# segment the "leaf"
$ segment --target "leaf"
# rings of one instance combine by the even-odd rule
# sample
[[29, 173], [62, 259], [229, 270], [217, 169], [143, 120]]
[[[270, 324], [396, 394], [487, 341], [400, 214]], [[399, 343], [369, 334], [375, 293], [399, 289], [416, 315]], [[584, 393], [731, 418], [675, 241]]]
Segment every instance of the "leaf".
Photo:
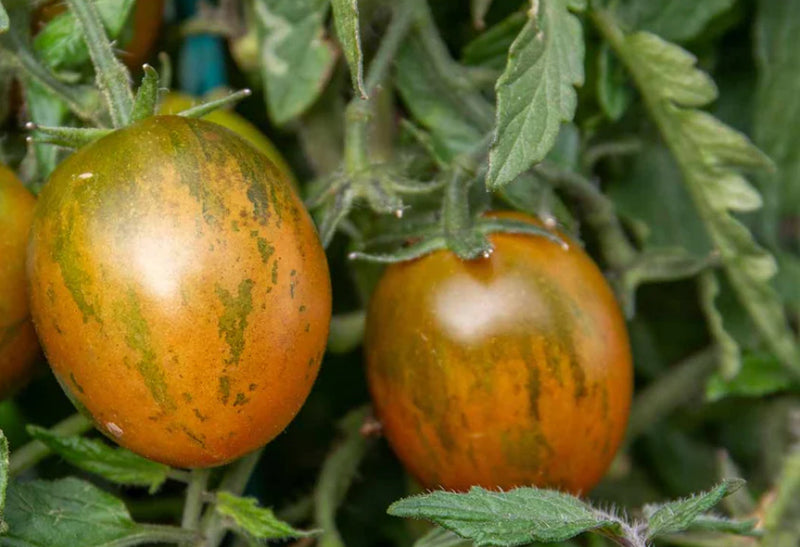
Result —
[[190, 542], [196, 539], [194, 532], [164, 526], [136, 524], [122, 501], [85, 481], [70, 477], [51, 482], [39, 480], [12, 483], [9, 488], [6, 506], [6, 520], [9, 526], [8, 534], [0, 537], [0, 546], [17, 547], [76, 547], [109, 547], [125, 545], [154, 544], [166, 541], [174, 544], [181, 540]]
[[629, 28], [648, 31], [658, 35], [667, 40], [679, 42], [684, 42], [698, 36], [712, 19], [729, 10], [737, 0], [661, 0], [657, 1], [649, 0], [623, 0], [619, 5], [618, 14], [627, 24]]
[[[33, 42], [33, 47], [38, 56], [49, 67], [55, 69], [62, 69], [79, 67], [89, 62], [89, 52], [78, 26], [76, 18], [72, 12], [68, 10], [52, 19], [36, 36]], [[135, 0], [94, 0], [103, 25], [110, 39], [115, 39], [120, 35], [128, 19]]]
[[516, 37], [525, 25], [528, 16], [523, 12], [515, 12], [499, 23], [493, 26], [465, 45], [462, 51], [462, 60], [466, 65], [481, 66], [494, 69], [501, 70], [506, 66], [508, 50]]
[[470, 541], [457, 535], [450, 531], [439, 527], [434, 527], [427, 533], [416, 541], [412, 547], [466, 547], [470, 545]]
[[254, 498], [239, 497], [224, 491], [220, 491], [216, 493], [217, 499], [215, 510], [221, 515], [230, 519], [238, 529], [257, 540], [298, 538], [311, 536], [318, 533], [298, 530], [275, 516], [272, 510], [258, 506], [258, 501]]
[[694, 57], [683, 49], [644, 31], [629, 36], [621, 32], [607, 12], [595, 12], [595, 21], [633, 76], [649, 110], [678, 165], [690, 195], [721, 260], [728, 278], [738, 297], [764, 340], [788, 370], [800, 378], [800, 354], [786, 320], [781, 303], [768, 281], [776, 270], [774, 258], [756, 243], [751, 233], [730, 212], [751, 211], [761, 205], [760, 195], [741, 175], [737, 169], [770, 168], [771, 164], [766, 156], [748, 141], [744, 135], [725, 125], [707, 113], [691, 108], [705, 105], [716, 97], [715, 87], [708, 76], [694, 67]]
[[571, 121], [577, 105], [577, 96], [573, 86], [582, 86], [584, 79], [583, 65], [584, 45], [580, 21], [570, 13], [568, 0], [539, 0], [533, 2], [528, 21], [511, 46], [506, 67], [496, 85], [497, 105], [495, 138], [490, 151], [487, 185], [490, 189], [496, 189], [511, 181], [518, 175], [543, 159], [554, 143], [562, 121]]
[[342, 45], [349, 68], [354, 89], [362, 98], [367, 98], [363, 77], [363, 55], [360, 36], [358, 0], [331, 0], [337, 36]]
[[615, 121], [621, 118], [631, 101], [632, 97], [631, 91], [627, 84], [627, 78], [618, 61], [614, 56], [609, 47], [604, 43], [599, 50], [598, 55], [597, 98], [601, 107], [610, 120]]
[[695, 518], [689, 530], [744, 535], [759, 535], [755, 528], [758, 523], [758, 519], [752, 519], [740, 521], [712, 515], [701, 515]]
[[738, 342], [727, 330], [725, 324], [725, 315], [721, 313], [716, 304], [716, 298], [720, 292], [719, 281], [713, 272], [707, 271], [700, 278], [700, 294], [701, 306], [705, 316], [709, 331], [716, 344], [720, 373], [727, 378], [732, 378], [740, 373], [741, 365], [741, 350]]
[[[8, 526], [4, 519], [4, 515], [9, 475], [9, 452], [8, 441], [1, 429], [0, 432], [0, 534], [6, 533]], [[2, 7], [0, 4], [0, 11]]]
[[675, 533], [688, 529], [696, 518], [713, 507], [725, 496], [737, 490], [745, 483], [741, 480], [726, 480], [709, 491], [679, 500], [660, 505], [645, 506], [644, 510], [648, 527], [647, 539], [651, 540], [658, 536]]
[[78, 436], [63, 436], [37, 426], [29, 425], [27, 429], [31, 436], [42, 442], [73, 465], [86, 471], [100, 475], [108, 480], [119, 484], [149, 487], [150, 492], [154, 492], [168, 477], [169, 467], [144, 458], [125, 449], [112, 447], [101, 441]]
[[260, 66], [266, 92], [267, 109], [271, 119], [278, 125], [282, 125], [306, 111], [321, 94], [335, 64], [334, 50], [324, 37], [324, 24], [328, 8], [328, 0], [254, 0], [255, 18], [259, 34]]
[[[758, 4], [758, 12], [755, 24], [755, 50], [758, 72], [755, 111], [752, 115], [754, 122], [754, 140], [776, 163], [777, 168], [772, 174], [764, 174], [760, 177], [767, 206], [766, 214], [796, 215], [800, 197], [800, 186], [796, 183], [800, 178], [800, 110], [797, 106], [797, 98], [800, 94], [800, 51], [789, 37], [800, 35], [800, 17], [796, 16], [800, 7], [800, 0], [784, 0], [777, 2], [770, 0], [760, 0]], [[777, 229], [777, 219], [772, 219], [773, 229]]]
[[[69, 113], [67, 108], [63, 101], [32, 79], [25, 79], [24, 91], [28, 110], [33, 123], [44, 126], [58, 126], [63, 125]], [[34, 143], [33, 146], [36, 159], [38, 179], [47, 180], [58, 163], [59, 151], [57, 147], [48, 144]]]
[[764, 510], [763, 525], [765, 536], [762, 542], [763, 547], [785, 547], [796, 545], [800, 534], [800, 450], [794, 449], [785, 458], [779, 475], [775, 480], [775, 495]]
[[427, 519], [464, 537], [473, 540], [477, 546], [497, 545], [502, 546], [520, 545], [534, 541], [552, 542], [565, 540], [583, 532], [603, 529], [617, 532], [619, 524], [596, 511], [574, 496], [555, 491], [535, 488], [519, 488], [505, 492], [492, 492], [479, 487], [472, 487], [468, 493], [454, 493], [442, 491], [406, 498], [393, 503], [387, 512], [394, 516]]
[[[451, 159], [470, 150], [484, 135], [480, 122], [464, 114], [458, 96], [443, 78], [440, 70], [427, 53], [419, 32], [412, 31], [399, 50], [395, 59], [395, 83], [403, 101], [415, 119], [431, 132], [434, 147], [438, 155], [447, 160]], [[462, 93], [469, 93], [475, 100], [483, 100], [476, 89], [465, 89]]]
[[762, 353], [747, 353], [742, 358], [741, 369], [736, 376], [727, 381], [720, 373], [713, 374], [706, 385], [706, 397], [711, 401], [719, 400], [725, 397], [735, 396], [744, 397], [760, 397], [793, 388], [800, 389], [800, 385], [793, 376], [789, 375], [776, 357], [770, 354], [761, 352]]
[[0, 33], [6, 32], [9, 28], [9, 18], [7, 13], [1, 1], [0, 2]]

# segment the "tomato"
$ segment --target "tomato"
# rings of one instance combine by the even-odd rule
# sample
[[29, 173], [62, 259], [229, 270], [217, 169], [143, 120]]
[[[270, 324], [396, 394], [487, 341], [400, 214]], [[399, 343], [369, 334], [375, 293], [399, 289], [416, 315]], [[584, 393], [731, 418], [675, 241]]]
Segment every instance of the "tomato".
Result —
[[[576, 243], [561, 235], [569, 245], [568, 251], [544, 237], [498, 233], [489, 236], [496, 250], [489, 258], [463, 262], [449, 251], [438, 251], [418, 259], [389, 266], [375, 289], [368, 308], [365, 347], [368, 381], [376, 414], [383, 423], [385, 435], [400, 460], [424, 487], [465, 490], [474, 484], [493, 489], [530, 485], [556, 488], [572, 492], [586, 492], [599, 481], [612, 460], [625, 432], [632, 392], [632, 365], [626, 326], [613, 294], [596, 265]], [[536, 223], [523, 214], [512, 217]]]
[[[138, 0], [134, 7], [132, 17], [132, 28], [128, 39], [123, 40], [123, 50], [120, 55], [121, 60], [131, 69], [139, 69], [148, 58], [155, 44], [162, 23], [164, 10], [164, 0]], [[39, 7], [33, 15], [33, 28], [36, 32], [46, 23], [67, 9], [66, 3], [59, 0], [53, 0]]]
[[214, 123], [175, 116], [155, 116], [115, 132], [79, 150], [57, 167], [40, 196], [32, 228], [29, 256], [32, 315], [49, 363], [68, 395], [91, 416], [98, 428], [123, 446], [153, 460], [180, 467], [205, 467], [226, 463], [265, 444], [283, 430], [302, 406], [316, 377], [325, 348], [331, 313], [331, 288], [325, 255], [310, 217], [284, 175], [271, 162], [240, 137]]
[[[233, 131], [241, 136], [269, 158], [291, 181], [296, 187], [296, 181], [289, 165], [274, 145], [258, 128], [236, 112], [231, 110], [218, 109], [203, 117], [203, 119], [216, 123]], [[198, 101], [190, 96], [179, 92], [171, 91], [162, 98], [159, 107], [159, 112], [163, 114], [175, 114], [188, 109], [196, 105]]]
[[4, 398], [23, 383], [30, 376], [39, 353], [39, 347], [33, 325], [30, 320], [25, 271], [25, 261], [27, 240], [36, 201], [34, 197], [8, 168], [0, 164], [0, 398]]

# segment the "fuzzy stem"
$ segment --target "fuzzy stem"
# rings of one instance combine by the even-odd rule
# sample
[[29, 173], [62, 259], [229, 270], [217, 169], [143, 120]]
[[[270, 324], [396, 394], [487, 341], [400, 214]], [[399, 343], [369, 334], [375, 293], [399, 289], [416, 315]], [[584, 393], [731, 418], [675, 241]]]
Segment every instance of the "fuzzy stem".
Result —
[[373, 92], [386, 76], [393, 60], [413, 20], [413, 15], [419, 0], [409, 0], [397, 3], [392, 19], [387, 28], [377, 52], [371, 62], [365, 80], [365, 89], [367, 96], [372, 96]]
[[197, 530], [203, 506], [203, 495], [207, 489], [210, 471], [206, 469], [196, 469], [191, 471], [191, 477], [187, 488], [185, 501], [181, 524], [182, 528], [188, 530]]
[[[18, 475], [32, 467], [52, 453], [51, 450], [43, 443], [37, 440], [28, 443], [12, 453], [9, 466], [9, 475], [13, 477]], [[50, 432], [60, 435], [79, 435], [89, 430], [93, 426], [92, 422], [80, 414], [74, 414], [50, 428]]]
[[[242, 495], [248, 481], [260, 458], [263, 448], [253, 453], [243, 457], [230, 466], [223, 478], [218, 489], [236, 495]], [[218, 547], [224, 538], [227, 530], [222, 519], [216, 511], [214, 505], [208, 505], [202, 517], [200, 524], [200, 531], [205, 538], [195, 544], [195, 547]]]
[[106, 101], [113, 124], [115, 128], [123, 127], [129, 122], [133, 105], [133, 95], [130, 84], [130, 77], [126, 68], [115, 56], [110, 42], [106, 34], [95, 5], [88, 0], [67, 0], [69, 7], [73, 12], [88, 48], [92, 60], [95, 67], [97, 83]]
[[702, 392], [704, 385], [704, 381], [714, 369], [717, 363], [717, 347], [710, 347], [696, 353], [679, 363], [673, 366], [663, 375], [638, 394], [633, 403], [627, 434], [627, 443], [631, 442], [661, 419]]
[[197, 539], [197, 534], [192, 531], [173, 526], [150, 524], [143, 524], [137, 526], [137, 532], [115, 541], [108, 542], [104, 544], [107, 547], [127, 547], [140, 545], [169, 544], [182, 544]]

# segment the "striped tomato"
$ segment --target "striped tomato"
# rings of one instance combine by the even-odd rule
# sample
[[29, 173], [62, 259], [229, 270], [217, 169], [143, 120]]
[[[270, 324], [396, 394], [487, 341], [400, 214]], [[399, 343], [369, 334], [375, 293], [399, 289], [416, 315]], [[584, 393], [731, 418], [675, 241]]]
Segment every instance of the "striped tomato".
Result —
[[496, 249], [490, 258], [464, 262], [448, 251], [439, 251], [419, 259], [389, 266], [372, 296], [368, 312], [365, 344], [368, 378], [376, 413], [383, 423], [387, 439], [404, 465], [424, 486], [463, 490], [473, 485], [506, 489], [523, 485], [560, 488], [572, 492], [586, 492], [602, 477], [623, 438], [631, 400], [632, 367], [626, 326], [613, 294], [596, 265], [577, 244], [570, 242], [568, 250], [540, 236], [499, 234], [489, 236]]
[[32, 315], [51, 367], [67, 393], [91, 415], [98, 428], [125, 447], [154, 460], [177, 466], [202, 467], [223, 464], [265, 444], [285, 428], [304, 402], [317, 374], [326, 343], [331, 311], [330, 281], [325, 256], [310, 218], [283, 173], [239, 136], [213, 123], [174, 116], [156, 116], [117, 131], [78, 151], [59, 165], [40, 196], [32, 229], [29, 263]]

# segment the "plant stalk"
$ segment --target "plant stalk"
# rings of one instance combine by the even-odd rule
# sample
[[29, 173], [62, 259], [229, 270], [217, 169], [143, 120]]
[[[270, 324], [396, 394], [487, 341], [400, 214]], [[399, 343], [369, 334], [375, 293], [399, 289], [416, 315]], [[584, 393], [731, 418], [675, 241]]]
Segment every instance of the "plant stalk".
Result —
[[[51, 450], [43, 443], [37, 440], [34, 440], [24, 445], [12, 453], [9, 466], [9, 475], [12, 477], [19, 475], [39, 462], [51, 454]], [[92, 428], [93, 423], [81, 414], [74, 414], [50, 428], [50, 431], [59, 435], [79, 435]]]

